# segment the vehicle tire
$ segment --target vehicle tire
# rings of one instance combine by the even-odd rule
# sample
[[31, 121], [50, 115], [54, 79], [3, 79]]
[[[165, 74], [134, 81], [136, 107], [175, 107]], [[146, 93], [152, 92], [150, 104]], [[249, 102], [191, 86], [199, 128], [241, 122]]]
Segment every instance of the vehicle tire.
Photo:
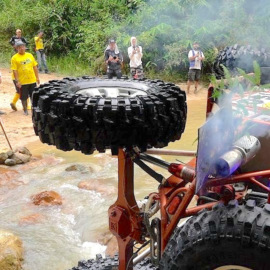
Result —
[[187, 112], [186, 95], [178, 86], [158, 80], [112, 80], [85, 76], [78, 78], [65, 78], [61, 80], [52, 80], [35, 89], [32, 96], [32, 107], [33, 113], [32, 118], [35, 132], [43, 143], [54, 145], [63, 151], [78, 150], [85, 154], [91, 154], [95, 149], [102, 153], [107, 149], [111, 149], [113, 154], [118, 154], [118, 148], [130, 148], [137, 146], [143, 151], [150, 147], [165, 147], [170, 142], [180, 139], [185, 127]]
[[[182, 228], [177, 228], [174, 234], [171, 238], [163, 254], [160, 264], [160, 269], [167, 269], [174, 270], [178, 269], [185, 270], [187, 269], [192, 270], [208, 270], [219, 269], [219, 267], [228, 267], [223, 269], [243, 269], [239, 267], [245, 267], [244, 269], [263, 270], [270, 269], [270, 204], [266, 204], [263, 208], [255, 207], [255, 200], [248, 200], [246, 205], [238, 205], [237, 201], [231, 201], [227, 207], [221, 204], [217, 205], [210, 211], [204, 210], [197, 215], [189, 219]], [[228, 266], [233, 265], [232, 268]]]
[[[96, 260], [92, 259], [91, 259], [87, 261], [81, 261], [79, 262], [77, 267], [74, 267], [70, 270], [118, 270], [118, 266], [119, 264], [118, 259], [118, 255], [116, 255], [112, 258], [113, 257], [107, 257], [103, 258], [100, 254], [96, 256]], [[141, 262], [137, 264], [132, 268], [135, 270], [158, 270], [158, 268], [151, 264], [150, 260], [151, 259], [147, 258]]]
[[261, 67], [269, 67], [270, 53], [264, 48], [257, 49], [249, 45], [247, 46], [240, 46], [236, 43], [235, 45], [227, 47], [220, 51], [213, 64], [213, 68], [212, 69], [217, 79], [224, 78], [224, 71], [221, 65], [224, 65], [228, 70], [232, 72], [233, 76], [237, 74], [237, 68], [241, 68], [248, 73], [254, 71], [253, 66], [253, 61], [257, 61]]

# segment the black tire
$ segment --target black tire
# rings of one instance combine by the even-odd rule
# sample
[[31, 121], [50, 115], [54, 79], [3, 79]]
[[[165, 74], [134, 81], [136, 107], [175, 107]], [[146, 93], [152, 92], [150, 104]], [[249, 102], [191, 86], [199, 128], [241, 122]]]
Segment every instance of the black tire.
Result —
[[258, 49], [251, 46], [239, 46], [237, 43], [233, 46], [226, 47], [220, 51], [213, 64], [213, 72], [218, 80], [219, 79], [224, 78], [224, 73], [223, 69], [221, 65], [224, 65], [228, 70], [232, 72], [233, 76], [237, 74], [237, 68], [241, 68], [246, 72], [253, 72], [253, 61], [257, 61], [261, 67], [269, 67], [270, 53], [264, 48]]
[[[116, 255], [112, 258], [113, 257], [108, 257], [104, 258], [99, 254], [100, 255], [96, 255], [96, 260], [92, 259], [87, 261], [81, 261], [79, 262], [77, 267], [74, 267], [70, 270], [118, 270], [118, 266], [119, 264], [118, 259], [118, 255]], [[151, 259], [147, 258], [141, 262], [137, 264], [132, 268], [135, 270], [158, 270], [158, 268], [151, 264], [150, 260]]]
[[[62, 80], [54, 80], [44, 84], [34, 90], [33, 97], [33, 114], [32, 118], [35, 131], [42, 142], [52, 145], [56, 145], [57, 148], [65, 151], [78, 150], [86, 154], [91, 154], [95, 149], [102, 152], [110, 148], [113, 154], [117, 154], [119, 147], [129, 148], [137, 146], [143, 151], [150, 147], [165, 147], [170, 142], [180, 139], [185, 127], [187, 112], [186, 97], [185, 92], [175, 85], [171, 83], [166, 83], [160, 80], [113, 80], [93, 78], [85, 76], [80, 78], [65, 78]], [[128, 93], [131, 91], [140, 91], [140, 95], [134, 96], [118, 96], [113, 98], [104, 96], [87, 96], [84, 94], [78, 94], [78, 91], [85, 89], [92, 89], [99, 87], [114, 87], [123, 89]]]
[[248, 200], [246, 205], [238, 205], [237, 201], [231, 201], [227, 207], [221, 204], [216, 206], [210, 211], [205, 210], [196, 216], [190, 218], [182, 228], [178, 228], [170, 240], [163, 254], [160, 264], [160, 268], [174, 270], [178, 269], [185, 270], [187, 269], [192, 270], [212, 270], [222, 266], [235, 265], [249, 268], [255, 270], [263, 270], [270, 269], [270, 204], [266, 204], [263, 208], [256, 207], [254, 200]]

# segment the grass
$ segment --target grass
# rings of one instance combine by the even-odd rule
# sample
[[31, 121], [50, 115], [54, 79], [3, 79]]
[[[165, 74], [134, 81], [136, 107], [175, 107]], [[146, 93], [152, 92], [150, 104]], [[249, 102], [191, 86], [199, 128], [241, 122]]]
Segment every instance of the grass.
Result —
[[59, 57], [53, 56], [47, 58], [47, 62], [50, 72], [53, 72], [58, 74], [76, 77], [76, 76], [89, 75], [93, 75], [93, 72], [92, 72], [88, 63], [80, 60], [79, 58], [74, 55], [66, 55], [68, 56], [63, 56]]

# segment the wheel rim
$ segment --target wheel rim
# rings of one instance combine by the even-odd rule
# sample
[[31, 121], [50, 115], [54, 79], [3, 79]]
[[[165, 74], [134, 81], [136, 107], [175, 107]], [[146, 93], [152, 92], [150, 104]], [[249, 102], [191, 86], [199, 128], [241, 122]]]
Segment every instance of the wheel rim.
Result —
[[213, 269], [214, 270], [252, 270], [251, 268], [243, 267], [244, 266], [232, 265], [225, 265], [227, 266], [223, 266]]
[[128, 97], [134, 97], [139, 95], [146, 96], [147, 94], [147, 92], [143, 90], [140, 90], [132, 88], [111, 87], [97, 87], [95, 88], [88, 88], [80, 90], [77, 91], [76, 94], [80, 94], [85, 96], [94, 97], [101, 97], [105, 98], [108, 97], [115, 98], [119, 96]]

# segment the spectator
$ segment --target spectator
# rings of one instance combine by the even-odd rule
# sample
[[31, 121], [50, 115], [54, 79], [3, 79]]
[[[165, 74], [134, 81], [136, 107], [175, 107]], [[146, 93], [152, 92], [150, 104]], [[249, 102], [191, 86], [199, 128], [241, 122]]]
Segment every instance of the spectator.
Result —
[[25, 115], [28, 115], [27, 106], [27, 99], [29, 95], [31, 99], [32, 93], [36, 85], [36, 83], [40, 84], [37, 63], [32, 54], [25, 52], [26, 48], [25, 44], [21, 41], [20, 41], [15, 44], [18, 53], [14, 55], [11, 59], [11, 68], [14, 75], [16, 86], [20, 92], [20, 97]]
[[131, 37], [131, 45], [128, 49], [128, 53], [130, 60], [130, 67], [131, 77], [138, 79], [142, 79], [144, 77], [143, 73], [142, 60], [141, 60], [143, 55], [142, 52], [142, 47], [137, 45], [137, 41], [136, 37]]
[[109, 45], [107, 47], [105, 51], [105, 61], [107, 65], [107, 75], [109, 79], [113, 78], [113, 76], [117, 76], [118, 80], [119, 79], [122, 77], [121, 66], [123, 60], [122, 55], [119, 51], [116, 43], [113, 39], [109, 41]]
[[38, 67], [40, 73], [42, 70], [42, 65], [43, 65], [45, 73], [49, 73], [47, 66], [46, 59], [45, 50], [44, 52], [43, 38], [44, 32], [41, 30], [40, 30], [37, 35], [38, 36], [34, 37], [35, 43], [35, 50], [37, 55]]
[[16, 48], [15, 44], [20, 41], [21, 41], [25, 44], [27, 45], [28, 43], [26, 39], [22, 36], [22, 31], [19, 29], [16, 30], [16, 35], [11, 38], [9, 42], [13, 47], [16, 53]]
[[[13, 47], [15, 52], [17, 52], [15, 44], [20, 41], [26, 44], [27, 45], [28, 43], [24, 37], [22, 35], [22, 31], [19, 29], [16, 30], [16, 35], [11, 38], [9, 42]], [[11, 103], [10, 104], [11, 108], [15, 111], [17, 111], [16, 103], [20, 97], [19, 93], [19, 89], [16, 86], [15, 79], [13, 73], [12, 74], [12, 79], [15, 86], [16, 92]]]
[[[2, 82], [2, 76], [0, 71], [0, 85]], [[4, 114], [6, 113], [0, 110], [0, 115]]]
[[205, 58], [203, 53], [199, 48], [199, 44], [196, 42], [194, 42], [193, 45], [193, 49], [189, 51], [188, 57], [189, 59], [190, 65], [188, 75], [187, 89], [187, 93], [189, 93], [190, 89], [191, 82], [195, 81], [195, 88], [194, 93], [196, 94], [198, 90], [198, 86], [201, 73], [202, 62]]

